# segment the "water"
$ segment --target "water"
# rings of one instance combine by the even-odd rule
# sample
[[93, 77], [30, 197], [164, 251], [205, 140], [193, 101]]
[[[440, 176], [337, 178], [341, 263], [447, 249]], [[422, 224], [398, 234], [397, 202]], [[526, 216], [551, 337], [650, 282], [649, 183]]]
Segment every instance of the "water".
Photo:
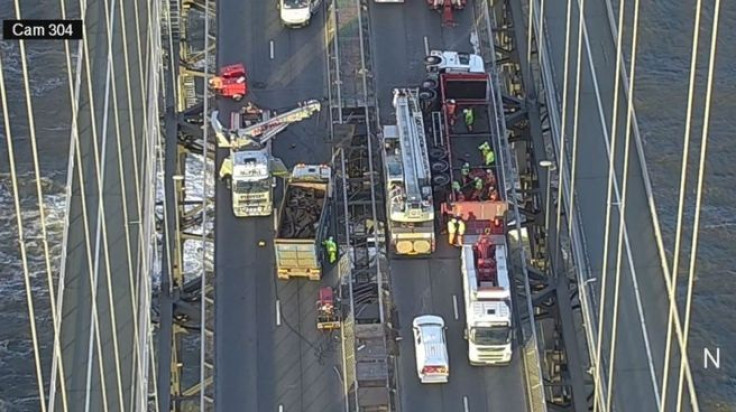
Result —
[[[731, 186], [736, 180], [736, 166], [732, 161], [736, 153], [736, 146], [730, 138], [734, 123], [731, 117], [736, 100], [736, 66], [732, 52], [736, 36], [736, 2], [722, 1], [720, 36], [710, 140], [695, 292], [693, 298], [692, 332], [690, 336], [692, 367], [697, 383], [702, 409], [706, 411], [736, 411], [736, 349], [731, 342], [736, 341], [736, 328], [729, 315], [736, 301], [736, 250], [733, 245], [736, 238], [736, 193]], [[648, 163], [667, 249], [672, 253], [677, 211], [681, 155], [687, 93], [694, 0], [668, 0], [655, 2], [642, 2], [635, 98]], [[24, 284], [17, 243], [17, 226], [8, 172], [4, 127], [0, 124], [0, 211], [0, 238], [11, 240], [0, 243], [0, 348], [0, 411], [35, 411], [39, 408]], [[42, 168], [44, 197], [54, 277], [58, 274], [63, 217], [67, 159], [70, 119], [69, 102], [63, 44], [50, 42], [27, 43], [30, 65], [31, 85]], [[44, 381], [48, 381], [52, 338], [47, 285], [42, 247], [38, 241], [40, 226], [21, 80], [20, 58], [16, 43], [0, 42], [13, 124], [24, 223], [28, 244], [34, 301], [43, 363]], [[52, 18], [59, 15], [55, 1], [22, 0], [24, 18]], [[721, 370], [703, 370], [702, 365], [704, 346], [714, 351], [721, 346]], [[186, 267], [188, 273], [198, 273], [201, 246], [193, 241], [186, 246], [189, 252]], [[702, 19], [701, 48], [708, 49], [713, 4]], [[687, 226], [691, 226], [695, 185], [688, 187], [689, 207], [685, 213]], [[703, 76], [699, 78], [702, 114], [707, 50], [700, 59]], [[697, 149], [691, 149], [691, 183], [697, 174]], [[192, 176], [201, 174], [202, 163], [192, 159], [187, 166]], [[0, 5], [0, 18], [10, 18], [13, 11], [9, 1]], [[201, 183], [188, 178], [193, 193], [201, 193]], [[694, 125], [692, 140], [700, 142], [700, 122]], [[688, 262], [684, 253], [681, 265], [686, 272]]]

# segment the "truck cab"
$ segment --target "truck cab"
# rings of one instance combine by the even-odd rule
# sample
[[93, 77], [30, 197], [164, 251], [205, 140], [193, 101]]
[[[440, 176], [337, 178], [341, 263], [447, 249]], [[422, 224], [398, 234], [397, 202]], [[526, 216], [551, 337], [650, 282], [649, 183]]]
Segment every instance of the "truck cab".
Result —
[[269, 157], [265, 151], [242, 151], [232, 153], [232, 184], [231, 182], [233, 211], [236, 217], [261, 216], [270, 216], [273, 210], [273, 193], [274, 179], [271, 175], [269, 164]]
[[277, 8], [278, 6], [281, 21], [284, 26], [290, 28], [296, 28], [305, 27], [309, 25], [311, 21], [311, 17], [316, 11], [320, 3], [320, 0], [277, 0]]
[[461, 252], [464, 296], [466, 307], [466, 326], [464, 335], [468, 342], [468, 357], [470, 365], [508, 365], [512, 359], [512, 342], [513, 330], [511, 304], [511, 286], [506, 265], [506, 245], [502, 236], [492, 236], [493, 241], [485, 238], [471, 245], [464, 245]]

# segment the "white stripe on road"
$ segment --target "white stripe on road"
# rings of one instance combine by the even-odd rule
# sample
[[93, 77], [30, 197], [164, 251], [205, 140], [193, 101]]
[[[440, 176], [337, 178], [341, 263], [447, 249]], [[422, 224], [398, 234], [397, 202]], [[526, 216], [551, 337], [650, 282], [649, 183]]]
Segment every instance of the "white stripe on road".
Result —
[[274, 42], [272, 39], [269, 43], [270, 55], [270, 59], [273, 60], [274, 58]]
[[424, 36], [424, 43], [425, 55], [429, 55], [430, 50], [429, 49], [428, 39], [427, 36]]
[[469, 412], [469, 405], [468, 398], [467, 396], [463, 396], [463, 402], [464, 410], [465, 412]]
[[276, 300], [276, 325], [279, 326], [281, 325], [281, 317], [280, 300]]
[[459, 318], [458, 302], [457, 297], [456, 295], [452, 295], [453, 307], [454, 312], [454, 316], [455, 320], [458, 320]]

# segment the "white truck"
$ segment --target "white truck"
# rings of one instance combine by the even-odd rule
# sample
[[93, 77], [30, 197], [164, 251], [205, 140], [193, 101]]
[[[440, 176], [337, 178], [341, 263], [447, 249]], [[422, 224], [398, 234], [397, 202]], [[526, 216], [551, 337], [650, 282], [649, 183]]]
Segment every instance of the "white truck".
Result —
[[305, 27], [310, 24], [312, 15], [318, 10], [321, 0], [277, 0], [277, 4], [281, 21], [284, 26], [290, 28], [296, 28]]
[[324, 165], [302, 165], [295, 166], [290, 177], [286, 180], [282, 202], [275, 225], [276, 232], [274, 240], [274, 244], [278, 278], [284, 280], [294, 277], [306, 277], [311, 280], [320, 280], [322, 273], [323, 250], [322, 243], [329, 229], [330, 205], [332, 194], [331, 167]]
[[383, 125], [383, 138], [384, 148], [383, 153], [386, 193], [387, 221], [390, 237], [391, 251], [400, 255], [428, 255], [435, 251], [434, 207], [430, 166], [422, 113], [419, 104], [418, 89], [398, 88], [394, 90], [393, 105], [396, 111], [396, 125]]
[[475, 243], [463, 245], [461, 255], [466, 322], [465, 337], [468, 341], [468, 357], [471, 365], [500, 365], [510, 363], [512, 358], [512, 333], [511, 286], [507, 266], [507, 248], [504, 234], [481, 235]]
[[299, 107], [282, 114], [275, 115], [249, 104], [240, 112], [232, 112], [228, 131], [222, 127], [217, 110], [212, 112], [211, 124], [217, 137], [218, 147], [230, 149], [230, 154], [223, 162], [220, 169], [220, 179], [229, 181], [232, 194], [233, 214], [238, 217], [269, 216], [273, 210], [273, 190], [276, 185], [276, 177], [284, 177], [289, 173], [281, 160], [271, 155], [271, 139], [286, 128], [289, 124], [306, 119], [321, 109], [321, 105], [316, 99], [302, 103]]

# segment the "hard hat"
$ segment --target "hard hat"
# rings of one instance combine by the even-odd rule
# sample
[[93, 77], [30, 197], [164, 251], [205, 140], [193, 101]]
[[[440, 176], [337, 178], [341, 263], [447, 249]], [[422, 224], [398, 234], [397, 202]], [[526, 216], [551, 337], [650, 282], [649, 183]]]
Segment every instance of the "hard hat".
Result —
[[455, 104], [455, 100], [454, 99], [450, 99], [448, 102], [452, 104]]
[[258, 246], [263, 247], [267, 244], [266, 243], [264, 240], [260, 240], [258, 243]]

